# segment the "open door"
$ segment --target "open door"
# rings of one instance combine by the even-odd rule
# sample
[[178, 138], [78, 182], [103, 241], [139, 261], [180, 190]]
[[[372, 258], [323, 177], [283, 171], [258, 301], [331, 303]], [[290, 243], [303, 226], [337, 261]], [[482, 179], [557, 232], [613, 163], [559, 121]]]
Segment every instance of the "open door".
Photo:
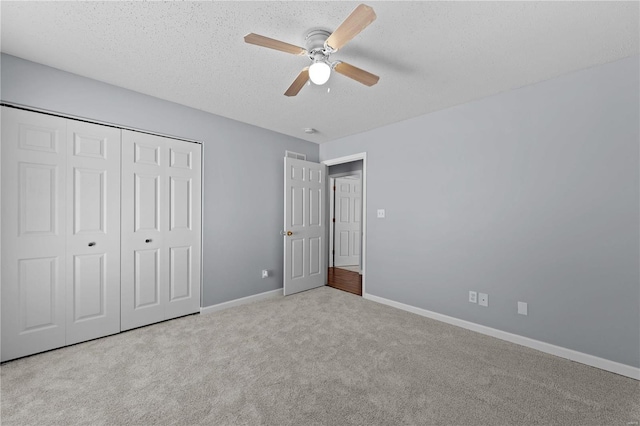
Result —
[[324, 216], [325, 212], [326, 165], [285, 157], [284, 184], [284, 264], [284, 296], [326, 285], [326, 250], [325, 243], [326, 233]]
[[334, 266], [338, 267], [343, 266], [357, 266], [359, 273], [360, 265], [361, 225], [362, 195], [360, 178], [348, 177], [344, 178], [336, 178], [334, 187], [335, 201], [334, 224]]

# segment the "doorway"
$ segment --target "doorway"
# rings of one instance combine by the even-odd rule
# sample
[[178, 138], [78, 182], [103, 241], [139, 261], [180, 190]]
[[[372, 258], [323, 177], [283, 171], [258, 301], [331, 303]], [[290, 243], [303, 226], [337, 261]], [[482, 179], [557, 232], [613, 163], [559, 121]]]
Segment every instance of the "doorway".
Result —
[[330, 255], [330, 266], [339, 267], [346, 270], [360, 273], [362, 206], [361, 171], [341, 177], [329, 176], [330, 182], [330, 244], [332, 248]]
[[345, 291], [361, 296], [365, 294], [366, 246], [366, 153], [360, 153], [351, 156], [322, 161], [328, 166], [327, 173], [329, 187], [327, 192], [329, 196], [328, 227], [329, 232], [327, 285]]

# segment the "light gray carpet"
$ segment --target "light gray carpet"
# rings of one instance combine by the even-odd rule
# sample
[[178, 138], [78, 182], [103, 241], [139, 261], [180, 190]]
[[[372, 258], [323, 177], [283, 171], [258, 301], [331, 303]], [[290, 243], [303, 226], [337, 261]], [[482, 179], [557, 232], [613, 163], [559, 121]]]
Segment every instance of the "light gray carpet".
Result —
[[1, 391], [2, 425], [85, 424], [135, 425], [162, 424], [371, 425], [430, 424], [465, 425], [512, 425], [535, 424], [576, 425], [625, 425], [640, 420], [640, 387], [637, 381], [384, 306], [341, 291], [325, 287], [296, 295], [255, 303], [212, 314], [191, 316], [3, 364], [1, 368]]

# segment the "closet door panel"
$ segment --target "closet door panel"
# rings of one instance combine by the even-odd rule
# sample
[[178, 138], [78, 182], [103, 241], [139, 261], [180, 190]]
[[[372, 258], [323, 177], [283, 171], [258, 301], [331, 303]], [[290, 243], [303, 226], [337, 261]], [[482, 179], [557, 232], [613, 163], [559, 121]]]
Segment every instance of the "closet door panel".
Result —
[[1, 361], [7, 360], [59, 347], [65, 345], [65, 290], [66, 268], [65, 259], [66, 215], [67, 211], [65, 178], [66, 168], [66, 119], [4, 107], [2, 111], [2, 225], [2, 267], [1, 310], [2, 330]]
[[120, 326], [120, 129], [70, 120], [67, 126], [67, 189], [69, 210], [67, 216], [67, 316], [66, 343], [71, 344], [119, 332]]
[[172, 318], [198, 312], [200, 307], [201, 211], [201, 146], [198, 144], [174, 140], [167, 140], [167, 144], [170, 161], [168, 166], [167, 175], [169, 187], [169, 224], [166, 234], [165, 239], [169, 254], [169, 298], [166, 310], [166, 318]]
[[122, 330], [128, 329], [197, 312], [200, 307], [201, 208], [201, 146], [197, 144], [135, 132], [123, 131], [122, 164]]
[[165, 138], [131, 131], [122, 130], [122, 200], [121, 229], [122, 247], [121, 322], [121, 329], [125, 330], [160, 321], [165, 320], [165, 306], [168, 299], [168, 251], [163, 247], [164, 240], [163, 229], [168, 228], [168, 195], [166, 169], [168, 161]]

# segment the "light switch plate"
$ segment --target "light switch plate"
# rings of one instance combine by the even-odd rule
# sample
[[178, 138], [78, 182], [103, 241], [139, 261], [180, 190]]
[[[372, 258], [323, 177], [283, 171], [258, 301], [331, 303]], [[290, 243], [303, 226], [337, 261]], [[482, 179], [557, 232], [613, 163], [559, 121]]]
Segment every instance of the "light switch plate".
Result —
[[385, 218], [385, 210], [383, 209], [378, 209], [377, 212], [377, 218]]
[[527, 316], [528, 314], [528, 305], [526, 302], [522, 302], [518, 301], [517, 303], [518, 313], [519, 314]]

